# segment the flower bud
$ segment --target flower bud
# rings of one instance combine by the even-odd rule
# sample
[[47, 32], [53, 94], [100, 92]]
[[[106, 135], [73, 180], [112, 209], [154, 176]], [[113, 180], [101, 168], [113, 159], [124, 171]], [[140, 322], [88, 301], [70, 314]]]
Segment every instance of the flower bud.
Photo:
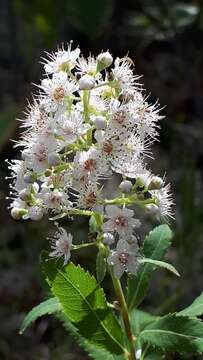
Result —
[[33, 206], [28, 209], [28, 213], [31, 220], [38, 221], [42, 219], [43, 217], [43, 209], [40, 207], [36, 205], [34, 206]]
[[107, 232], [103, 234], [103, 240], [104, 244], [109, 245], [113, 244], [115, 241], [114, 235], [108, 232]]
[[153, 176], [153, 178], [152, 178], [148, 187], [149, 190], [157, 190], [163, 187], [164, 183], [163, 179], [161, 177], [157, 176]]
[[120, 183], [119, 187], [123, 193], [129, 193], [131, 191], [132, 187], [132, 182], [128, 180], [124, 180]]
[[135, 352], [135, 356], [136, 360], [142, 359], [141, 358], [142, 354], [142, 350], [140, 349], [139, 349]]
[[27, 212], [27, 210], [25, 209], [18, 208], [14, 207], [13, 209], [12, 207], [11, 214], [12, 218], [15, 220], [20, 220], [24, 214], [25, 215]]
[[59, 154], [52, 152], [54, 153], [50, 153], [48, 156], [48, 162], [50, 166], [55, 166], [59, 165], [61, 161], [60, 156]]
[[26, 189], [24, 189], [19, 192], [19, 196], [21, 200], [26, 202], [30, 200], [31, 198], [30, 190], [25, 188]]
[[103, 116], [97, 116], [96, 118], [95, 116], [94, 123], [97, 130], [101, 130], [105, 129], [106, 125], [106, 118]]
[[35, 182], [36, 178], [35, 174], [31, 172], [27, 172], [24, 176], [24, 178], [23, 178], [25, 183], [27, 184], [31, 184]]
[[159, 209], [157, 205], [155, 204], [147, 204], [145, 208], [148, 214], [149, 213], [151, 215], [156, 215], [159, 211]]
[[112, 63], [113, 62], [113, 58], [111, 54], [107, 51], [107, 52], [100, 53], [97, 58], [98, 64], [98, 70], [100, 71], [105, 68], [110, 66]]
[[79, 80], [79, 88], [82, 90], [89, 90], [93, 89], [95, 85], [95, 81], [93, 77], [89, 75], [86, 75], [82, 76]]

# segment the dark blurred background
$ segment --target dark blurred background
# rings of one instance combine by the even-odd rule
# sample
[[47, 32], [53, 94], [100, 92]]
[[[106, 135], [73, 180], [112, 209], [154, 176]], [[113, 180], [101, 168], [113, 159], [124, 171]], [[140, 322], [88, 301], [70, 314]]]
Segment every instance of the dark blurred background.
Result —
[[[1, 268], [0, 285], [0, 360], [64, 360], [80, 360], [88, 358], [67, 335], [57, 321], [48, 317], [40, 320], [22, 336], [18, 335], [19, 325], [25, 314], [43, 299], [46, 292], [44, 281], [40, 276], [39, 259], [40, 250], [47, 247], [46, 237], [50, 231], [50, 226], [46, 220], [39, 223], [29, 222], [16, 222], [10, 218], [5, 197], [8, 193], [8, 185], [4, 178], [7, 174], [7, 167], [3, 160], [20, 156], [12, 147], [10, 138], [17, 139], [19, 132], [16, 117], [23, 117], [23, 112], [27, 99], [31, 99], [31, 92], [36, 90], [31, 82], [38, 83], [42, 72], [42, 67], [39, 62], [44, 50], [51, 51], [63, 43], [73, 40], [75, 45], [79, 44], [84, 55], [99, 53], [101, 49], [109, 49], [114, 56], [122, 56], [128, 53], [135, 63], [137, 74], [144, 74], [143, 81], [152, 101], [159, 99], [161, 106], [166, 106], [162, 112], [166, 117], [162, 122], [160, 134], [160, 143], [154, 147], [156, 161], [151, 166], [160, 176], [167, 172], [167, 178], [171, 181], [176, 203], [176, 219], [172, 224], [175, 233], [173, 246], [168, 255], [169, 261], [172, 261], [182, 275], [178, 280], [164, 272], [155, 274], [149, 293], [142, 308], [160, 314], [186, 306], [202, 291], [203, 285], [203, 119], [203, 2], [196, 0], [191, 1], [143, 0], [28, 0], [0, 0], [0, 174], [1, 178], [0, 191], [1, 210], [0, 223], [0, 264]], [[94, 271], [94, 261], [87, 261], [87, 254], [84, 250], [75, 260]], [[79, 226], [78, 239], [87, 235], [87, 223], [82, 219], [78, 219]], [[147, 223], [145, 232], [151, 227]], [[180, 358], [173, 355], [171, 359]]]

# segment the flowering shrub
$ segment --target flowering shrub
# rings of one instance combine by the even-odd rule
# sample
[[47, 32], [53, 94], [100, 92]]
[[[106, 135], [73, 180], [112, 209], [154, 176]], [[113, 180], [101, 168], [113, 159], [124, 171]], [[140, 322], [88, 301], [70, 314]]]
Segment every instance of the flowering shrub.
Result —
[[[167, 222], [173, 215], [170, 188], [163, 178], [152, 174], [146, 161], [147, 157], [152, 157], [150, 147], [158, 137], [160, 115], [158, 104], [149, 104], [139, 82], [139, 77], [134, 75], [132, 61], [127, 57], [114, 59], [109, 52], [102, 52], [95, 58], [90, 56], [86, 59], [80, 55], [79, 48], [73, 49], [71, 43], [67, 49], [60, 49], [43, 60], [45, 75], [38, 88], [38, 94], [33, 97], [33, 103], [29, 104], [25, 119], [22, 122], [23, 131], [20, 141], [15, 145], [21, 148], [21, 160], [10, 161], [9, 166], [13, 180], [11, 186], [11, 215], [16, 220], [22, 219], [38, 221], [48, 215], [57, 227], [56, 232], [50, 240], [50, 255], [42, 254], [43, 270], [53, 296], [32, 310], [24, 320], [21, 329], [22, 333], [30, 323], [43, 314], [52, 313], [62, 320], [68, 330], [94, 359], [163, 359], [167, 351], [174, 350], [183, 353], [203, 352], [203, 324], [195, 317], [203, 313], [203, 304], [201, 295], [190, 308], [179, 313], [156, 317], [136, 309], [141, 303], [146, 293], [152, 273], [158, 267], [163, 267], [179, 276], [174, 266], [162, 261], [171, 242], [172, 234], [168, 225], [161, 225], [151, 231], [139, 247], [137, 230], [141, 225], [138, 209], [162, 222]], [[94, 235], [94, 240], [75, 245], [73, 235], [59, 224], [61, 218], [68, 216], [74, 219], [75, 215], [90, 217], [90, 230]], [[70, 262], [71, 252], [82, 248], [96, 246], [98, 250], [96, 265], [97, 280], [86, 271]], [[108, 270], [111, 277], [116, 297], [114, 304], [108, 303], [100, 286]], [[110, 195], [106, 185], [116, 176], [119, 180], [119, 186], [112, 180], [112, 190]], [[120, 281], [121, 276], [128, 292], [124, 295]]]

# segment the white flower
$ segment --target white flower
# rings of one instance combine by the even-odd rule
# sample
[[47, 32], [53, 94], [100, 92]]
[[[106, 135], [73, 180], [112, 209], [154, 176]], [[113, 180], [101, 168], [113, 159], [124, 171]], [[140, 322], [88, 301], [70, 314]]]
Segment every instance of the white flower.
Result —
[[150, 137], [156, 140], [158, 136], [158, 130], [159, 128], [158, 121], [162, 119], [164, 117], [159, 115], [159, 111], [160, 111], [157, 103], [153, 105], [150, 105], [145, 101], [137, 110], [138, 119], [137, 124], [137, 133], [140, 135], [141, 139], [145, 139], [146, 137]]
[[74, 92], [78, 90], [78, 85], [73, 81], [69, 79], [68, 78], [67, 73], [63, 72], [58, 72], [60, 73], [55, 73], [52, 78], [43, 79], [40, 86], [39, 86], [45, 93], [45, 94], [49, 96], [51, 101], [58, 104], [59, 103], [63, 102], [65, 97], [67, 96], [71, 96]]
[[80, 49], [78, 48], [72, 50], [71, 47], [72, 44], [70, 43], [67, 50], [63, 49], [65, 48], [60, 49], [56, 52], [51, 54], [47, 53], [48, 57], [48, 59], [42, 58], [45, 62], [44, 67], [47, 74], [50, 74], [62, 71], [66, 71], [70, 72], [71, 70], [75, 65], [80, 53]]
[[77, 207], [84, 209], [90, 209], [94, 210], [94, 209], [98, 204], [101, 197], [100, 191], [96, 183], [92, 183], [90, 182], [86, 184], [85, 184], [78, 189], [79, 195], [78, 193], [77, 200]]
[[170, 184], [168, 184], [158, 190], [151, 190], [150, 192], [152, 195], [156, 200], [156, 204], [158, 207], [158, 217], [159, 219], [163, 219], [167, 222], [168, 218], [174, 218], [173, 214], [174, 215], [172, 207], [173, 207], [174, 203], [172, 195], [170, 189]]
[[135, 274], [137, 272], [138, 266], [138, 246], [132, 245], [131, 245], [126, 241], [122, 239], [120, 239], [117, 244], [116, 251], [113, 251], [112, 253], [107, 259], [108, 264], [113, 267], [114, 276], [118, 278], [122, 276], [125, 271]]
[[56, 134], [62, 136], [64, 140], [65, 144], [70, 144], [74, 143], [77, 139], [79, 137], [83, 135], [90, 129], [90, 125], [88, 124], [84, 124], [83, 122], [83, 118], [80, 112], [76, 111], [75, 112], [71, 112], [70, 115], [62, 114], [57, 120], [57, 127], [55, 131]]
[[29, 207], [28, 210], [28, 214], [31, 220], [38, 221], [42, 219], [44, 214], [44, 211], [42, 207], [35, 205], [36, 206]]
[[126, 57], [122, 59], [116, 58], [114, 68], [112, 69], [113, 77], [113, 81], [116, 82], [116, 87], [117, 87], [121, 90], [127, 90], [127, 89], [132, 87], [133, 88], [137, 86], [138, 85], [137, 81], [139, 78], [139, 76], [135, 76], [133, 73], [132, 68], [132, 61], [127, 57]]
[[153, 176], [152, 175], [151, 180], [148, 186], [149, 191], [150, 190], [154, 190], [162, 188], [164, 184], [164, 179], [160, 178], [162, 177], [157, 176]]
[[48, 188], [44, 188], [42, 192], [41, 197], [43, 200], [47, 208], [55, 210], [61, 210], [64, 208], [69, 208], [71, 207], [71, 203], [67, 194], [63, 191], [59, 191], [58, 189], [54, 189], [54, 190]]
[[103, 230], [106, 232], [112, 232], [116, 231], [119, 235], [123, 237], [127, 240], [132, 235], [134, 227], [139, 227], [141, 222], [137, 219], [133, 218], [134, 214], [134, 211], [126, 208], [122, 208], [122, 209], [115, 205], [107, 205], [106, 208], [106, 216], [109, 220], [106, 221], [103, 225]]
[[93, 75], [93, 77], [96, 73], [97, 66], [97, 62], [94, 57], [90, 56], [86, 59], [84, 57], [80, 57], [77, 62], [77, 69], [79, 72], [80, 73], [84, 74]]
[[26, 172], [27, 172], [27, 168], [25, 162], [21, 160], [13, 160], [10, 162], [8, 162], [8, 167], [11, 172], [11, 176], [9, 178], [13, 179], [13, 183], [11, 187], [13, 189], [18, 192], [19, 191], [20, 191], [27, 187], [28, 185], [25, 181], [24, 177]]
[[67, 263], [70, 258], [70, 251], [72, 244], [72, 235], [69, 233], [68, 235], [65, 229], [61, 227], [59, 227], [57, 232], [55, 234], [51, 240], [51, 247], [53, 251], [48, 255], [53, 258], [57, 258], [64, 257], [64, 265], [67, 264]]
[[26, 150], [24, 150], [23, 155], [25, 160], [26, 166], [30, 169], [32, 169], [37, 172], [44, 171], [48, 166], [48, 153], [49, 153], [48, 149], [45, 144], [38, 142], [40, 143], [34, 143]]
[[100, 152], [100, 151], [93, 147], [92, 147], [87, 151], [83, 151], [77, 152], [74, 158], [74, 166], [75, 164], [74, 172], [74, 176], [75, 180], [84, 183], [91, 179], [96, 179], [100, 176], [105, 174], [106, 173], [108, 169], [105, 160]]

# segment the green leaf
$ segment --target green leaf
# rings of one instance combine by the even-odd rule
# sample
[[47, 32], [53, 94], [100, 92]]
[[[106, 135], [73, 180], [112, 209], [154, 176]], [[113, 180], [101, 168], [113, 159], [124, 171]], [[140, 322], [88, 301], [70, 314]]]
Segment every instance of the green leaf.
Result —
[[[172, 232], [168, 225], [164, 224], [157, 227], [153, 230], [146, 236], [143, 247], [143, 255], [147, 258], [155, 260], [162, 260], [164, 257], [169, 246], [170, 246], [172, 237]], [[147, 263], [138, 269], [138, 273], [134, 276], [130, 276], [128, 282], [128, 305], [131, 310], [134, 306], [137, 307], [141, 303], [144, 298], [147, 291], [152, 274], [156, 267], [156, 266], [152, 264]]]
[[170, 264], [165, 262], [151, 259], [147, 258], [143, 258], [145, 259], [140, 259], [139, 262], [140, 264], [151, 263], [149, 264], [154, 264], [156, 266], [164, 268], [168, 270], [178, 276], [180, 276], [180, 275], [176, 269]]
[[199, 316], [203, 314], [203, 293], [201, 293], [201, 295], [195, 299], [193, 303], [188, 307], [184, 309], [178, 313], [179, 315], [194, 316]]
[[148, 326], [141, 332], [138, 338], [138, 341], [142, 341], [153, 346], [167, 350], [174, 350], [178, 352], [198, 353], [202, 353], [203, 349], [203, 324], [200, 320], [183, 316], [179, 316], [176, 314], [169, 314], [159, 319]]
[[89, 343], [84, 337], [79, 334], [78, 330], [68, 319], [66, 315], [62, 312], [59, 313], [55, 315], [63, 324], [65, 328], [78, 344], [81, 347], [85, 350], [92, 359], [99, 360], [123, 360], [123, 355], [119, 356], [120, 355], [111, 354], [107, 351]]
[[149, 350], [144, 358], [144, 360], [162, 360], [166, 359], [165, 354], [164, 356], [163, 352], [156, 352], [155, 350], [151, 349], [151, 351]]
[[44, 315], [48, 314], [52, 314], [61, 310], [62, 308], [57, 298], [51, 298], [41, 303], [35, 307], [27, 314], [22, 323], [20, 329], [20, 334], [21, 334], [25, 331], [28, 326], [32, 324], [35, 320]]
[[101, 247], [100, 246], [98, 253], [97, 252], [96, 266], [96, 270], [97, 280], [100, 284], [102, 282], [106, 274], [107, 265], [106, 260], [106, 249]]
[[64, 312], [68, 318], [78, 329], [80, 334], [92, 344], [103, 348], [113, 354], [117, 354], [119, 355], [125, 351], [124, 346], [122, 330], [112, 310], [108, 307], [102, 287], [100, 288], [94, 277], [80, 267], [70, 263], [65, 267], [57, 269], [57, 265], [53, 260], [45, 263], [45, 269], [48, 277], [48, 281], [51, 286], [52, 293], [57, 297], [61, 304]]
[[138, 309], [133, 309], [131, 313], [130, 314], [131, 323], [132, 331], [135, 336], [138, 336], [143, 329], [150, 324], [158, 319], [160, 317], [152, 315], [146, 312], [142, 311]]

